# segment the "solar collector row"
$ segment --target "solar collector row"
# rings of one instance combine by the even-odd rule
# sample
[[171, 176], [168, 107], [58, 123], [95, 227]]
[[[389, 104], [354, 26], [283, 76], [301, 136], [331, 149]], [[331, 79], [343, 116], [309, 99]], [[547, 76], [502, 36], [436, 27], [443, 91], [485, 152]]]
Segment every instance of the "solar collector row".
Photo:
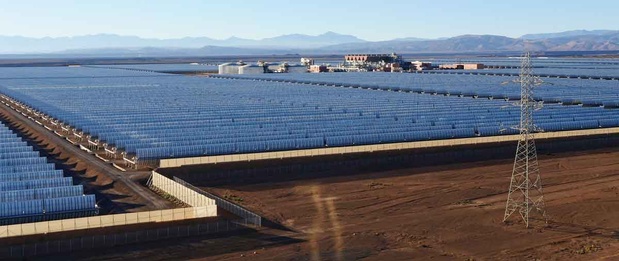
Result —
[[63, 177], [63, 170], [53, 170], [51, 171], [29, 172], [4, 173], [0, 173], [0, 181], [4, 182], [9, 181], [18, 181], [38, 179], [42, 179], [61, 178]]
[[5, 173], [22, 172], [41, 171], [50, 170], [54, 170], [56, 166], [52, 163], [47, 163], [45, 164], [40, 164], [20, 165], [0, 166], [0, 172]]
[[30, 180], [10, 181], [6, 181], [0, 182], [0, 191], [6, 191], [19, 190], [39, 188], [60, 187], [73, 185], [72, 177], [62, 177], [60, 178], [54, 178], [42, 179]]
[[0, 191], [0, 202], [5, 202], [26, 201], [39, 199], [43, 199], [65, 197], [75, 197], [83, 195], [83, 189], [82, 185], [74, 185], [70, 186], [30, 189], [8, 191]]
[[[420, 92], [433, 93], [443, 89], [446, 93], [459, 94], [469, 93], [469, 96], [485, 93], [489, 96], [500, 97], [519, 97], [520, 93], [518, 84], [501, 85], [503, 83], [512, 81], [515, 77], [487, 76], [452, 74], [448, 72], [440, 72], [446, 74], [400, 74], [378, 73], [347, 73], [345, 78], [337, 74], [310, 74], [306, 75], [282, 74], [248, 75], [235, 75], [234, 77], [242, 78], [272, 80], [282, 80], [305, 83], [318, 83], [322, 84], [331, 83], [336, 86], [353, 86], [369, 88], [389, 88]], [[576, 98], [600, 101], [612, 101], [619, 97], [618, 82], [614, 81], [581, 80], [569, 79], [549, 79], [554, 85], [542, 85], [535, 89], [535, 96], [540, 100], [548, 98], [554, 98], [560, 100], [564, 98]], [[574, 87], [582, 87], [581, 91]], [[482, 69], [481, 73], [486, 72]]]
[[[46, 158], [40, 156], [38, 151], [36, 151], [3, 124], [0, 128], [0, 224], [4, 225], [25, 222], [33, 222], [55, 217], [70, 217], [96, 214], [98, 212], [94, 196], [84, 196], [82, 185], [74, 186], [72, 177], [64, 177], [63, 170], [56, 170], [53, 163], [48, 163]], [[60, 216], [53, 216], [57, 214], [63, 214]]]
[[[136, 154], [141, 158], [164, 156], [175, 157], [201, 155], [212, 153], [245, 152], [296, 149], [307, 143], [319, 147], [349, 144], [351, 140], [342, 137], [352, 136], [352, 144], [409, 141], [404, 134], [410, 132], [426, 139], [434, 139], [507, 134], [512, 130], [501, 130], [516, 124], [519, 116], [518, 109], [503, 101], [377, 91], [284, 83], [196, 78], [139, 77], [134, 78], [81, 81], [77, 79], [54, 79], [50, 82], [31, 79], [24, 81], [11, 80], [9, 88], [5, 85], [0, 91], [9, 95], [107, 142]], [[569, 125], [573, 121], [596, 120], [600, 127], [600, 121], [619, 116], [618, 111], [555, 105], [535, 113], [537, 121], [582, 129], [593, 125], [593, 121], [587, 124]], [[432, 85], [421, 88], [439, 93], [445, 84], [457, 89], [462, 79], [443, 77], [429, 78], [425, 76], [392, 76], [388, 74], [338, 74], [337, 77], [355, 84], [360, 81], [370, 85], [375, 81], [376, 85], [397, 82], [395, 89], [416, 88], [409, 85]], [[474, 79], [461, 92], [483, 93], [483, 88], [504, 88], [510, 92], [519, 91], [517, 86], [501, 87], [497, 81], [505, 79], [499, 77], [491, 81]], [[270, 77], [314, 77], [314, 75], [267, 76]], [[69, 94], [75, 102], [62, 103]], [[128, 88], [117, 88], [126, 80]], [[482, 90], [474, 89], [479, 82]], [[115, 86], [105, 88], [104, 83]], [[76, 85], [81, 88], [65, 88]], [[0, 86], [7, 82], [0, 80]]]
[[94, 202], [94, 195], [83, 195], [81, 196], [53, 198], [10, 202], [0, 202], [0, 213], [3, 213], [3, 217], [9, 217], [14, 218], [18, 217], [42, 215], [46, 214], [63, 213], [75, 211], [92, 210], [92, 202]]

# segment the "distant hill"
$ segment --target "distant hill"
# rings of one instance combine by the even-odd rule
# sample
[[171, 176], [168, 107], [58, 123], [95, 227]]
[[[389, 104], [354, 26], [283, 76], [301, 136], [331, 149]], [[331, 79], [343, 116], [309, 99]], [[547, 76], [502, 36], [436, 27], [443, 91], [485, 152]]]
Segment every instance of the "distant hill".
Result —
[[421, 41], [417, 40], [407, 41], [397, 40], [377, 42], [370, 42], [355, 44], [342, 44], [325, 47], [321, 49], [333, 52], [367, 52], [371, 53], [382, 52], [419, 53], [441, 53], [492, 52], [521, 51], [525, 50], [536, 51], [608, 51], [619, 50], [619, 32], [600, 35], [589, 35], [532, 40], [493, 35], [466, 35], [454, 37], [442, 40], [429, 40]]
[[68, 37], [61, 37], [53, 38], [49, 37], [41, 38], [33, 38], [17, 36], [0, 36], [0, 53], [8, 54], [13, 53], [41, 53], [58, 52], [76, 49], [112, 49], [125, 48], [129, 49], [150, 47], [157, 48], [200, 48], [204, 46], [245, 47], [273, 49], [274, 47], [281, 48], [315, 48], [342, 43], [365, 42], [355, 36], [338, 34], [333, 32], [328, 32], [320, 35], [314, 36], [298, 34], [286, 35], [258, 40], [245, 39], [241, 38], [233, 37], [223, 40], [219, 40], [206, 37], [189, 37], [174, 39], [162, 39], [142, 38], [134, 36], [125, 36], [110, 34], [102, 34]]
[[206, 46], [199, 48], [162, 48], [156, 47], [134, 48], [110, 48], [88, 49], [76, 49], [53, 53], [57, 56], [67, 56], [86, 57], [90, 56], [101, 57], [167, 57], [198, 56], [242, 55], [274, 55], [295, 54], [299, 50], [285, 49], [251, 48], [249, 47], [234, 47], [212, 46]]
[[256, 44], [264, 46], [278, 46], [304, 48], [312, 47], [313, 48], [317, 48], [325, 46], [346, 43], [362, 43], [366, 41], [351, 35], [345, 35], [339, 34], [332, 32], [327, 32], [321, 35], [313, 36], [306, 35], [300, 34], [294, 34], [284, 35], [276, 37], [270, 38], [266, 38], [261, 40]]
[[475, 52], [498, 51], [512, 51], [516, 49], [522, 49], [522, 41], [515, 39], [502, 36], [486, 35], [464, 35], [441, 40], [417, 40], [409, 41], [397, 40], [356, 44], [343, 44], [326, 47], [322, 49], [332, 51], [361, 52], [368, 52], [372, 53], [377, 52], [421, 53], [442, 52]]
[[556, 33], [529, 34], [519, 37], [522, 39], [535, 40], [555, 38], [570, 37], [574, 37], [590, 35], [598, 35], [613, 34], [619, 33], [619, 31], [615, 30], [572, 30], [573, 31], [568, 31]]
[[233, 37], [221, 40], [204, 37], [190, 37], [175, 39], [149, 39], [132, 36], [124, 36], [104, 34], [73, 37], [43, 38], [10, 37], [0, 36], [0, 54], [23, 53], [53, 53], [54, 55], [71, 54], [138, 56], [248, 55], [295, 54], [388, 53], [474, 53], [519, 52], [526, 50], [543, 52], [548, 51], [619, 51], [619, 31], [601, 30], [588, 31], [580, 30], [558, 33], [527, 35], [517, 38], [494, 35], [466, 35], [431, 40], [412, 37], [373, 42], [363, 40], [351, 35], [346, 35], [329, 32], [314, 36], [299, 34], [292, 34], [256, 40]]
[[99, 34], [95, 35], [90, 35], [70, 37], [57, 37], [33, 38], [17, 36], [0, 36], [0, 53], [39, 53], [56, 52], [74, 49], [90, 49], [113, 48], [132, 48], [155, 47], [198, 48], [209, 44], [213, 44], [218, 41], [207, 37], [190, 37], [175, 39], [169, 39], [163, 40], [142, 38], [134, 36], [123, 36], [111, 34]]
[[[397, 38], [390, 41], [427, 41], [432, 39], [421, 38], [413, 37], [412, 37], [407, 37], [403, 38]], [[446, 39], [448, 38], [444, 38], [442, 39]]]

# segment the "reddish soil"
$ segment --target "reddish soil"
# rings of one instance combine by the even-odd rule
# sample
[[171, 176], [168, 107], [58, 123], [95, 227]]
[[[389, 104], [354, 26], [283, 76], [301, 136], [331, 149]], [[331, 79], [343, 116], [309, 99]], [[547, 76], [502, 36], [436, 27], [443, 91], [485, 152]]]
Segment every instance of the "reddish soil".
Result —
[[550, 223], [546, 227], [541, 220], [533, 220], [531, 229], [526, 229], [519, 217], [514, 215], [507, 224], [502, 223], [507, 189], [512, 166], [508, 160], [382, 172], [358, 176], [349, 176], [269, 184], [234, 186], [214, 189], [217, 193], [235, 195], [243, 199], [242, 204], [299, 232], [299, 237], [305, 242], [257, 250], [255, 255], [250, 251], [219, 255], [208, 259], [230, 260], [241, 259], [241, 254], [252, 259], [277, 260], [297, 259], [306, 260], [351, 260], [358, 259], [383, 260], [410, 260], [414, 259], [459, 260], [512, 260], [619, 259], [619, 232], [614, 231], [619, 227], [619, 158], [618, 150], [599, 150], [592, 152], [540, 157], [540, 166], [543, 177], [545, 196]]

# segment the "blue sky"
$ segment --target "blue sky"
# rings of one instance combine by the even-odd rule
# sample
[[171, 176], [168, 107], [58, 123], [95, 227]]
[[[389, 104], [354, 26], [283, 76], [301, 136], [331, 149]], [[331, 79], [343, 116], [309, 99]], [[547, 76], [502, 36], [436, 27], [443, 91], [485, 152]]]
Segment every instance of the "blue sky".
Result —
[[104, 33], [157, 38], [175, 38], [189, 36], [205, 36], [221, 39], [233, 36], [256, 39], [294, 33], [299, 33], [315, 35], [329, 31], [354, 35], [367, 40], [385, 40], [402, 37], [436, 38], [468, 34], [495, 34], [515, 37], [530, 33], [554, 32], [578, 29], [619, 29], [619, 1], [607, 0], [572, 1], [568, 0], [522, 0], [518, 1], [490, 0], [444, 0], [440, 1], [394, 0], [390, 1], [372, 0], [349, 1], [345, 0], [259, 0], [201, 0], [178, 0], [174, 1], [152, 0], [0, 0], [0, 35], [18, 35], [36, 37], [55, 36], [69, 36]]

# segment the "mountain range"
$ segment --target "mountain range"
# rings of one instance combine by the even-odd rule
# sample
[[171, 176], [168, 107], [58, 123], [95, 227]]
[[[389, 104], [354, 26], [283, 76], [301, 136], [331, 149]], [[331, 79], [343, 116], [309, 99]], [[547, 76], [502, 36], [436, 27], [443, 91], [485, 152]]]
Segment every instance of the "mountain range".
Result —
[[574, 34], [567, 36], [561, 35], [551, 38], [543, 38], [543, 36], [533, 35], [528, 35], [529, 39], [523, 38], [512, 38], [503, 36], [491, 35], [465, 35], [439, 40], [405, 41], [366, 42], [362, 44], [343, 44], [328, 46], [321, 49], [336, 52], [366, 52], [370, 53], [379, 52], [422, 53], [457, 53], [476, 52], [480, 53], [489, 52], [519, 52], [525, 50], [540, 52], [573, 51], [619, 51], [619, 31], [613, 31], [603, 34]]
[[174, 39], [156, 39], [106, 34], [50, 38], [33, 38], [17, 36], [0, 36], [0, 54], [64, 54], [69, 55], [84, 54], [109, 56], [120, 55], [124, 56], [139, 55], [164, 56], [185, 55], [246, 55], [285, 54], [301, 53], [306, 54], [373, 53], [397, 52], [402, 53], [465, 53], [469, 52], [484, 53], [521, 51], [525, 49], [532, 51], [619, 51], [619, 30], [577, 30], [557, 33], [529, 34], [516, 38], [494, 35], [465, 35], [447, 38], [429, 39], [411, 37], [394, 39], [387, 41], [366, 41], [355, 36], [328, 32], [318, 35], [291, 34], [257, 40], [234, 37], [222, 40], [205, 37], [190, 37]]
[[570, 37], [588, 35], [602, 35], [615, 33], [618, 31], [608, 30], [590, 30], [592, 31], [584, 30], [571, 30], [573, 31], [568, 31], [556, 33], [551, 33], [531, 34], [527, 34], [519, 37], [523, 39], [534, 40], [538, 40], [542, 39], [555, 38]]
[[189, 37], [173, 39], [163, 39], [143, 38], [135, 36], [124, 36], [112, 34], [101, 34], [70, 37], [54, 37], [34, 38], [18, 36], [0, 36], [0, 53], [8, 54], [23, 53], [40, 53], [61, 52], [69, 50], [82, 49], [114, 49], [123, 48], [127, 49], [144, 48], [168, 48], [172, 49], [185, 48], [201, 48], [205, 46], [238, 47], [268, 49], [283, 49], [291, 47], [308, 49], [344, 43], [360, 43], [365, 41], [354, 36], [339, 34], [332, 32], [326, 32], [326, 33], [314, 36], [299, 34], [292, 34], [256, 40], [233, 37], [227, 39], [221, 40], [205, 37]]

